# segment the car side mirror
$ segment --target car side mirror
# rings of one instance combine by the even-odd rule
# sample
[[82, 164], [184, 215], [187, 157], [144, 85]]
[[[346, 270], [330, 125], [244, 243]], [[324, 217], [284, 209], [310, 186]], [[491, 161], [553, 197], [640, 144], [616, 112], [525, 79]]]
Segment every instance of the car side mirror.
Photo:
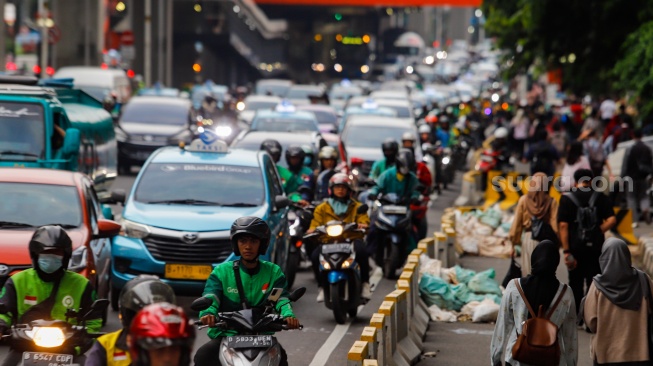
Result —
[[202, 311], [207, 309], [211, 306], [213, 302], [210, 298], [206, 297], [202, 297], [193, 301], [191, 305], [190, 306], [191, 309], [195, 311]]
[[275, 197], [274, 205], [276, 209], [282, 209], [287, 207], [290, 205], [290, 201], [287, 197], [282, 195], [279, 195]]
[[112, 191], [111, 192], [110, 199], [115, 203], [120, 203], [124, 205], [124, 204], [126, 200], [126, 194], [125, 190], [121, 189], [117, 189]]
[[305, 293], [306, 292], [306, 288], [305, 287], [302, 287], [295, 289], [288, 297], [290, 301], [295, 302], [301, 298]]
[[102, 317], [109, 304], [109, 299], [98, 299], [93, 302], [91, 306], [89, 311], [82, 317], [82, 320], [86, 320], [100, 318]]
[[80, 149], [81, 143], [81, 135], [79, 129], [75, 128], [70, 128], [66, 130], [66, 132], [62, 148], [62, 152], [64, 156], [69, 157], [78, 154]]
[[118, 235], [121, 230], [121, 225], [114, 221], [110, 220], [102, 219], [98, 219], [97, 223], [98, 225], [98, 234], [94, 237], [99, 238], [109, 238]]

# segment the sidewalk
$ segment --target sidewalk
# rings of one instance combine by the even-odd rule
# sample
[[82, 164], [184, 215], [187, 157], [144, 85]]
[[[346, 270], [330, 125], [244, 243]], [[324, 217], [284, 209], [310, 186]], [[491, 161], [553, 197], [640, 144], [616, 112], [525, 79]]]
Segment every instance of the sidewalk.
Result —
[[[475, 323], [467, 322], [450, 323], [430, 322], [429, 329], [424, 340], [424, 355], [435, 355], [435, 357], [425, 357], [417, 364], [421, 366], [435, 365], [462, 366], [490, 365], [490, 345], [493, 332], [494, 324]], [[482, 271], [492, 267], [496, 272], [496, 279], [500, 282], [507, 272], [510, 263], [508, 259], [502, 259], [473, 256], [463, 256], [458, 263], [463, 267], [477, 271]], [[435, 202], [429, 213], [429, 229], [431, 233], [439, 228], [440, 217], [446, 207], [451, 207], [460, 193], [460, 178], [456, 180]], [[589, 354], [590, 335], [580, 329], [578, 333], [579, 366], [591, 366], [592, 364]], [[562, 262], [557, 271], [558, 279], [565, 284], [568, 280], [568, 274]], [[649, 227], [644, 224], [634, 231], [638, 235], [653, 232], [653, 226]]]

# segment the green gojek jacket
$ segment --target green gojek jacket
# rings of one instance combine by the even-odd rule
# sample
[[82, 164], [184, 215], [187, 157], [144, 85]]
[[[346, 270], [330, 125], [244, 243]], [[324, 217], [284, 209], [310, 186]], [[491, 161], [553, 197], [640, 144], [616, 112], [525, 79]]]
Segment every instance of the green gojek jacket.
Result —
[[389, 166], [386, 159], [384, 158], [382, 159], [374, 162], [373, 164], [370, 172], [368, 178], [375, 180], [379, 178], [381, 175], [383, 173], [388, 169], [393, 166], [394, 166], [394, 164]]
[[[252, 307], [264, 306], [269, 293], [274, 288], [283, 288], [284, 292], [276, 304], [276, 310], [283, 318], [294, 317], [287, 290], [287, 283], [284, 273], [278, 265], [266, 261], [260, 260], [257, 268], [250, 270], [241, 265], [239, 269], [243, 287], [248, 304]], [[216, 266], [207, 280], [202, 297], [212, 298], [213, 303], [209, 308], [199, 313], [200, 317], [207, 315], [215, 315], [219, 312], [229, 312], [243, 310], [233, 267], [233, 262], [229, 261]], [[220, 337], [237, 335], [237, 332], [231, 330], [227, 331], [211, 327], [207, 333], [210, 338], [214, 339]]]
[[[45, 301], [51, 295], [54, 283], [42, 281], [35, 270], [31, 268], [13, 275], [5, 284], [0, 295], [0, 300], [7, 308], [7, 314], [0, 314], [0, 322], [4, 322], [8, 326], [21, 321], [22, 316], [33, 306]], [[82, 314], [89, 311], [96, 298], [95, 292], [89, 281], [83, 276], [73, 272], [65, 271], [60, 283], [51, 313], [51, 320], [67, 320], [65, 314], [68, 309], [72, 309]], [[99, 318], [87, 320], [86, 324], [89, 332], [99, 332], [103, 321]], [[77, 324], [76, 319], [69, 319], [68, 323]]]
[[381, 193], [385, 194], [394, 193], [405, 199], [417, 198], [421, 195], [416, 189], [419, 182], [415, 174], [411, 172], [403, 177], [403, 180], [400, 181], [397, 176], [397, 167], [391, 167], [382, 174], [377, 180], [377, 185], [369, 189], [369, 193], [375, 195]]
[[284, 186], [284, 190], [287, 196], [292, 200], [296, 202], [300, 199], [310, 201], [312, 198], [310, 194], [298, 193], [299, 188], [303, 186], [308, 187], [311, 192], [313, 191], [314, 179], [313, 171], [309, 168], [304, 165], [299, 172], [295, 173], [289, 170], [290, 176], [286, 181]]

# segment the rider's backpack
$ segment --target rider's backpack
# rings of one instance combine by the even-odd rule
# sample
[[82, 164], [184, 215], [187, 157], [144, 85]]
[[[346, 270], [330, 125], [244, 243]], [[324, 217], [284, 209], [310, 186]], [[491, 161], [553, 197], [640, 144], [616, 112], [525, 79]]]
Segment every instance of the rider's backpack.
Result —
[[532, 317], [525, 321], [522, 326], [522, 333], [517, 335], [517, 339], [512, 349], [512, 353], [513, 359], [522, 363], [536, 366], [541, 365], [558, 365], [560, 360], [561, 352], [558, 340], [558, 326], [549, 320], [559, 304], [567, 289], [567, 285], [563, 285], [563, 289], [551, 308], [545, 315], [542, 305], [538, 310], [537, 316], [528, 301], [525, 295], [518, 279], [516, 279], [515, 284]]
[[598, 216], [598, 212], [595, 204], [598, 198], [601, 193], [597, 192], [593, 192], [588, 204], [588, 206], [582, 206], [576, 196], [572, 193], [565, 194], [577, 207], [576, 224], [577, 222], [577, 234], [578, 244], [583, 245], [590, 243], [592, 243], [592, 234], [596, 232], [599, 227]]

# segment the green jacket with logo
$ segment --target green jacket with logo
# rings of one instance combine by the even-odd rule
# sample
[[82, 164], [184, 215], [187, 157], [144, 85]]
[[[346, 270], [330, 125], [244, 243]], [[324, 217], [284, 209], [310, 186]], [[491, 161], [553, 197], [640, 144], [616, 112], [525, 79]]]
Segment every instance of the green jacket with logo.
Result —
[[[270, 291], [274, 288], [284, 288], [283, 293], [276, 305], [276, 310], [283, 318], [294, 317], [287, 290], [287, 282], [284, 274], [279, 266], [270, 262], [260, 260], [257, 268], [250, 270], [241, 265], [240, 272], [243, 287], [248, 304], [252, 307], [264, 306]], [[242, 310], [238, 288], [233, 267], [233, 262], [229, 261], [216, 266], [207, 280], [203, 294], [203, 296], [213, 299], [213, 304], [207, 309], [199, 313], [201, 317], [207, 315], [215, 315], [219, 312], [229, 312]], [[210, 338], [214, 339], [219, 337], [236, 335], [238, 333], [232, 330], [226, 331], [211, 327], [207, 333]]]
[[[0, 295], [0, 300], [7, 308], [7, 314], [0, 314], [0, 322], [4, 322], [8, 326], [21, 321], [23, 314], [33, 306], [46, 300], [52, 291], [54, 283], [42, 281], [35, 270], [31, 268], [13, 275], [5, 284]], [[66, 320], [65, 314], [68, 309], [72, 309], [81, 313], [87, 312], [96, 298], [95, 292], [91, 284], [85, 277], [74, 272], [65, 271], [60, 283], [51, 313], [51, 320]], [[88, 332], [99, 332], [102, 323], [102, 319], [92, 319], [86, 321]], [[69, 319], [70, 324], [77, 324], [76, 319]]]
[[394, 193], [405, 199], [417, 198], [421, 195], [416, 189], [419, 182], [415, 174], [411, 172], [403, 177], [401, 182], [397, 177], [397, 167], [391, 167], [382, 174], [377, 180], [377, 185], [369, 189], [369, 193], [375, 195], [381, 193], [385, 194]]
[[[295, 173], [289, 170], [287, 171], [291, 174], [285, 183], [284, 190], [288, 197], [295, 196], [301, 186], [305, 186], [312, 190], [313, 190], [313, 172], [309, 167], [303, 166], [299, 173]], [[304, 193], [298, 195], [303, 199], [309, 201], [311, 200], [310, 194], [302, 194]], [[294, 202], [296, 200], [291, 198]]]
[[370, 172], [368, 178], [375, 180], [381, 176], [381, 174], [391, 167], [387, 165], [387, 160], [384, 158], [382, 159], [374, 162], [373, 164]]

